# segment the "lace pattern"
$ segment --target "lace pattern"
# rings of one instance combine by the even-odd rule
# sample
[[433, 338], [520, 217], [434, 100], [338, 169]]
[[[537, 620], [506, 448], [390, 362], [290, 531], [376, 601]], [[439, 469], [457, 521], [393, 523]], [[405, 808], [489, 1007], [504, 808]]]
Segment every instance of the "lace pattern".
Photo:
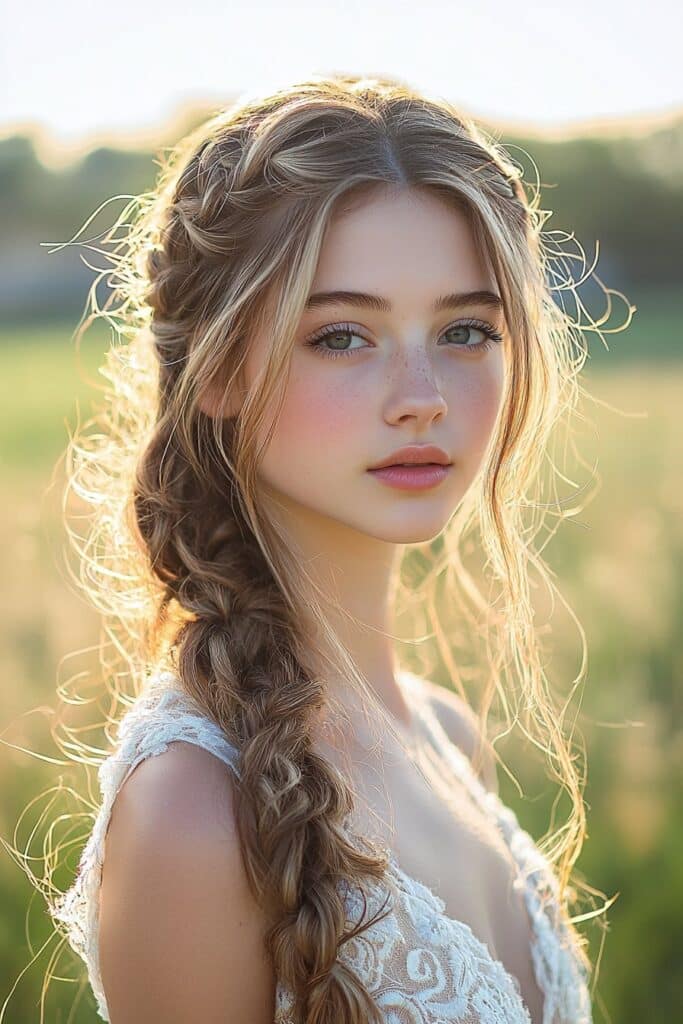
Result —
[[[389, 890], [392, 897], [392, 910], [387, 916], [341, 947], [339, 959], [361, 979], [381, 1009], [388, 1024], [530, 1024], [530, 1017], [522, 1002], [517, 980], [507, 973], [500, 962], [492, 959], [485, 945], [476, 938], [468, 926], [443, 916], [443, 903], [430, 890], [399, 872], [381, 884], [373, 882], [369, 889], [368, 918], [380, 910]], [[293, 1000], [290, 993], [279, 984], [277, 991], [276, 1024], [296, 1024], [291, 1014]], [[363, 901], [358, 889], [343, 889], [348, 919], [357, 924], [363, 911]]]
[[[361, 978], [383, 1012], [387, 1024], [532, 1024], [517, 981], [463, 922], [447, 917], [443, 900], [425, 885], [405, 874], [391, 851], [385, 879], [366, 883], [368, 918], [379, 911], [389, 895], [389, 914], [341, 947], [339, 958]], [[173, 740], [185, 740], [206, 748], [238, 773], [238, 753], [216, 723], [182, 690], [178, 678], [168, 671], [151, 677], [146, 688], [119, 723], [116, 749], [100, 766], [98, 774], [102, 800], [94, 825], [81, 855], [76, 880], [54, 905], [54, 918], [66, 926], [69, 944], [85, 962], [101, 1020], [110, 1021], [101, 979], [98, 952], [99, 897], [106, 832], [117, 791], [142, 759], [164, 752]], [[554, 898], [557, 884], [550, 866], [509, 809], [480, 783], [466, 757], [449, 740], [415, 688], [409, 683], [419, 711], [449, 764], [474, 798], [499, 824], [520, 871], [515, 885], [522, 887], [533, 928], [532, 955], [537, 981], [545, 998], [543, 1024], [592, 1024], [586, 979], [558, 914]], [[292, 995], [283, 984], [277, 982], [274, 1024], [294, 1024]], [[350, 921], [357, 923], [365, 905], [360, 890], [341, 881], [338, 886]]]

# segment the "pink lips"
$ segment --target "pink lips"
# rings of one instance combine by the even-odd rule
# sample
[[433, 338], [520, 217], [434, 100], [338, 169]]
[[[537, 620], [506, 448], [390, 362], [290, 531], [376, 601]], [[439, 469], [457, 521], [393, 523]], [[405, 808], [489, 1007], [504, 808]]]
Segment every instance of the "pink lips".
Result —
[[413, 465], [395, 465], [369, 470], [371, 474], [389, 486], [403, 490], [420, 490], [433, 487], [442, 481], [450, 470], [450, 466], [430, 463], [417, 463]]

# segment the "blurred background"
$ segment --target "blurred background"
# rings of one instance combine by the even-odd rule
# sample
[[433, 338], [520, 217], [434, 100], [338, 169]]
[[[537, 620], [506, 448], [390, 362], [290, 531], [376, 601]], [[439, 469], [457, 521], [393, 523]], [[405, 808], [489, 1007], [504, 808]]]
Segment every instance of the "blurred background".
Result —
[[[683, 1007], [683, 531], [683, 348], [682, 344], [683, 106], [680, 5], [656, 0], [645, 6], [620, 2], [523, 4], [347, 1], [344, 5], [252, 3], [243, 9], [224, 3], [118, 2], [115, 9], [82, 1], [5, 12], [0, 58], [0, 345], [4, 399], [0, 406], [2, 608], [0, 631], [5, 683], [0, 689], [0, 830], [0, 1024], [95, 1021], [93, 996], [73, 985], [79, 966], [66, 954], [52, 965], [51, 921], [9, 847], [31, 854], [31, 869], [40, 879], [45, 851], [31, 837], [52, 819], [49, 789], [69, 773], [58, 761], [49, 730], [58, 685], [77, 672], [94, 670], [101, 623], [68, 576], [60, 505], [64, 466], [56, 464], [77, 421], [92, 416], [102, 380], [97, 373], [110, 332], [100, 324], [88, 330], [78, 352], [73, 339], [96, 269], [106, 264], [88, 244], [59, 249], [105, 201], [153, 187], [160, 152], [224, 104], [323, 72], [386, 73], [451, 100], [495, 135], [542, 190], [541, 207], [554, 211], [544, 230], [577, 239], [603, 284], [619, 292], [609, 313], [602, 292], [589, 280], [577, 290], [593, 318], [606, 317], [604, 341], [591, 332], [583, 383], [593, 397], [577, 442], [585, 463], [567, 476], [590, 491], [594, 465], [600, 488], [585, 509], [564, 524], [544, 552], [561, 591], [585, 630], [589, 662], [581, 699], [581, 727], [588, 753], [588, 836], [579, 866], [587, 881], [615, 902], [608, 912], [609, 930], [586, 928], [601, 969], [594, 1004], [594, 1020], [639, 1024], [680, 1020]], [[501, 773], [501, 794], [535, 837], [547, 829], [554, 791], [514, 747], [503, 749], [525, 789], [524, 798]], [[551, 677], [570, 682], [580, 668], [580, 636], [567, 614], [555, 623]], [[93, 247], [127, 202], [121, 197], [106, 205], [78, 237]], [[63, 889], [69, 884], [81, 850], [75, 845], [54, 880]], [[43, 982], [49, 968], [54, 975], [42, 1017]], [[628, 319], [628, 302], [637, 307], [628, 329], [609, 334]]]

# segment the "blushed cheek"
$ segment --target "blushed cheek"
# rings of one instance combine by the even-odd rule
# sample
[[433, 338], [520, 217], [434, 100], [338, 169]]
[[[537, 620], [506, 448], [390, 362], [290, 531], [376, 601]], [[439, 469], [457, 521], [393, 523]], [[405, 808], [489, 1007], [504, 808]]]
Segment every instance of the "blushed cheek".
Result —
[[352, 388], [332, 379], [316, 379], [315, 375], [309, 374], [307, 378], [290, 382], [282, 411], [281, 432], [304, 443], [308, 437], [319, 443], [324, 439], [343, 444], [344, 435], [358, 418], [359, 410], [359, 398]]
[[363, 458], [362, 451], [368, 437], [363, 438], [361, 398], [352, 387], [328, 379], [319, 379], [309, 371], [305, 378], [290, 377], [284, 401], [271, 443], [264, 457], [265, 471], [281, 474], [282, 467], [296, 473], [300, 480], [319, 480], [327, 472], [334, 475], [334, 455], [350, 457], [352, 461], [360, 446], [359, 458]]
[[458, 447], [461, 454], [475, 471], [488, 443], [498, 415], [503, 393], [504, 381], [502, 364], [492, 361], [484, 367], [480, 367], [481, 372], [473, 374], [462, 383], [456, 399], [457, 406], [452, 411], [458, 423], [460, 436]]

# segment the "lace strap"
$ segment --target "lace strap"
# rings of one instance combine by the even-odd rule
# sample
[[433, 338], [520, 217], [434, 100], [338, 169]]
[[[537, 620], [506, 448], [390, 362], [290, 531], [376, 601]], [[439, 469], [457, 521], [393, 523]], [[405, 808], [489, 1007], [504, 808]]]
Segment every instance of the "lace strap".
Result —
[[170, 742], [181, 740], [203, 747], [223, 761], [239, 777], [239, 753], [221, 728], [192, 697], [183, 690], [179, 679], [171, 673], [165, 672], [149, 680], [145, 689], [119, 723], [117, 748], [100, 767], [100, 784], [113, 784], [118, 789], [139, 762], [152, 755], [164, 752]]

